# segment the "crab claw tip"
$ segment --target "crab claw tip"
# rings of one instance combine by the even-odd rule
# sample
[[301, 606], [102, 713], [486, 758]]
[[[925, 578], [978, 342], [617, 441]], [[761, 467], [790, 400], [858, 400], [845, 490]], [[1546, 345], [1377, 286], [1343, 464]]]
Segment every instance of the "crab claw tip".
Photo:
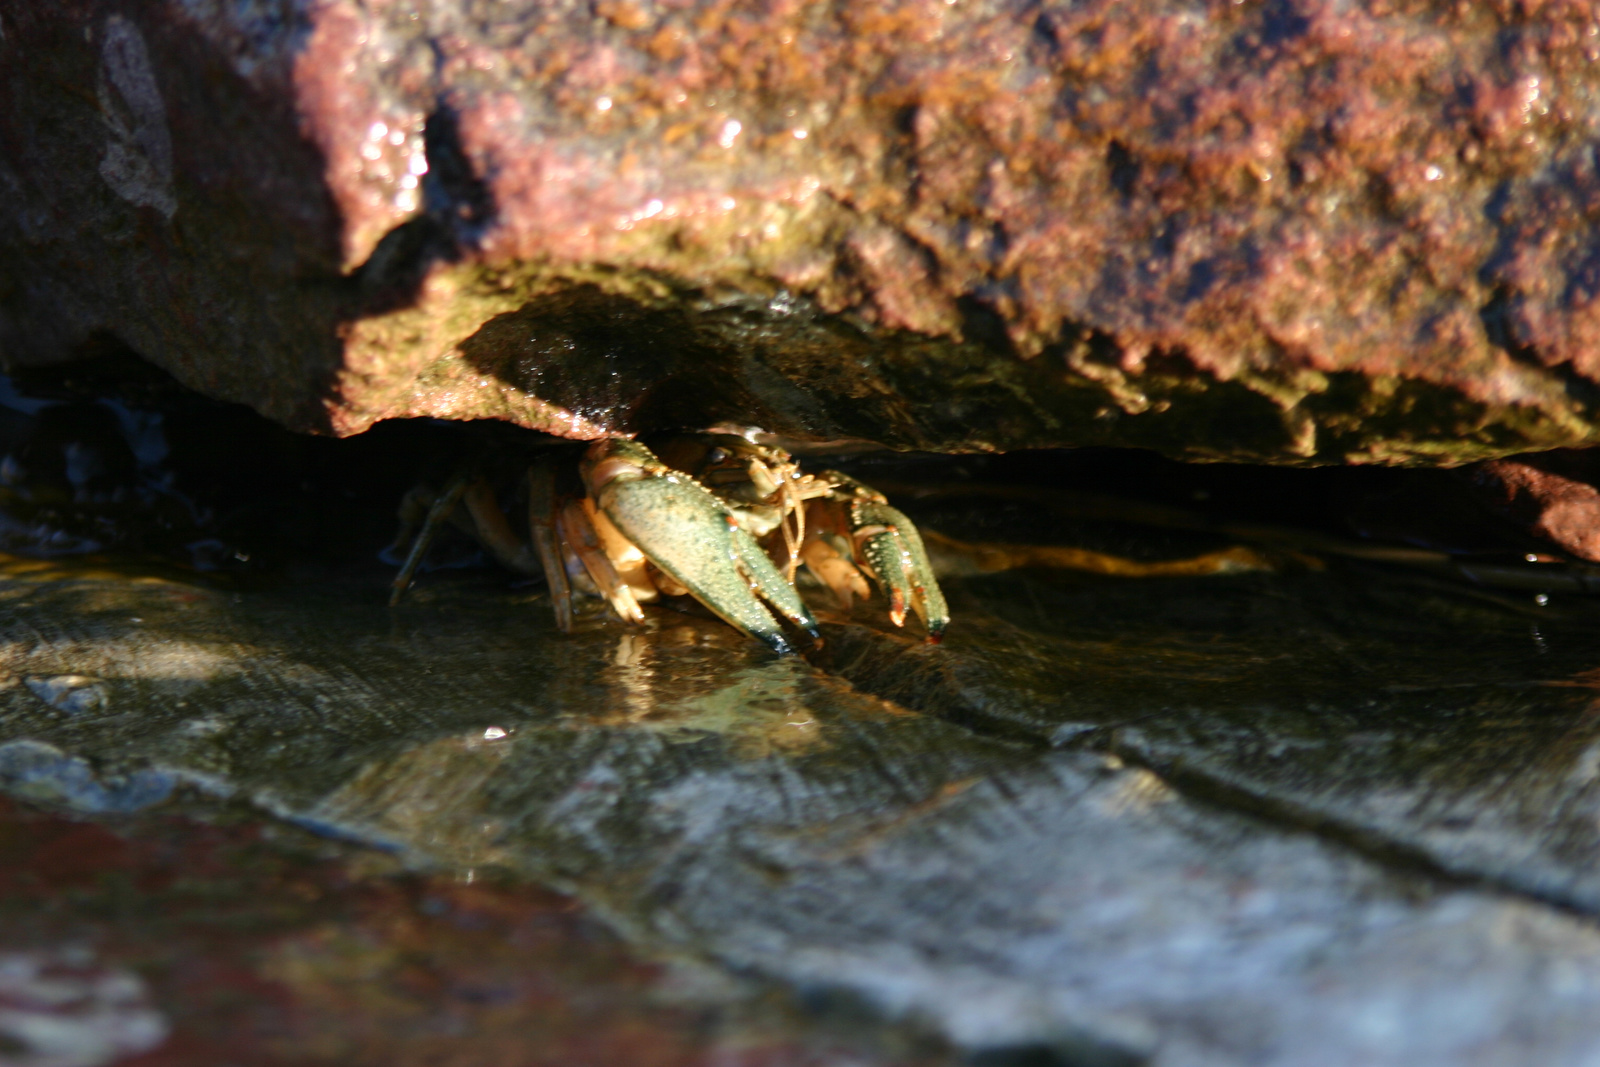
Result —
[[791, 655], [796, 653], [795, 648], [786, 641], [781, 635], [774, 632], [760, 633], [755, 635], [777, 654], [782, 655]]

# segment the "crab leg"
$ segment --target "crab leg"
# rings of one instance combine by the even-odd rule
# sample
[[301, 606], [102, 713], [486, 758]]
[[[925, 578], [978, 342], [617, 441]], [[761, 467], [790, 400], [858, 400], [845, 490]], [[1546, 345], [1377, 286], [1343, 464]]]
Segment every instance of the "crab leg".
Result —
[[530, 467], [527, 474], [529, 531], [531, 539], [544, 571], [558, 627], [564, 633], [571, 633], [574, 627], [572, 592], [556, 527], [558, 510], [556, 487], [556, 472], [553, 462], [547, 458]]
[[400, 571], [393, 580], [389, 604], [392, 608], [397, 605], [413, 580], [416, 571], [425, 557], [440, 529], [448, 520], [473, 480], [473, 476], [470, 471], [463, 471], [455, 476], [445, 489], [433, 502]]
[[783, 654], [794, 651], [773, 616], [757, 598], [757, 594], [797, 625], [816, 638], [816, 623], [802, 601], [750, 534], [737, 526], [729, 509], [691, 478], [665, 466], [645, 447], [632, 441], [610, 440], [592, 445], [582, 469], [592, 499], [611, 524], [655, 565], [726, 622]]
[[599, 592], [607, 600], [616, 616], [626, 622], [639, 623], [645, 619], [635, 589], [618, 570], [607, 553], [604, 542], [592, 519], [593, 514], [591, 502], [572, 500], [563, 505], [557, 518], [557, 528], [562, 542], [574, 551]]
[[500, 564], [508, 569], [526, 575], [537, 576], [542, 572], [527, 547], [513, 532], [507, 518], [495, 499], [494, 491], [484, 479], [478, 477], [469, 484], [461, 500], [471, 520], [471, 529], [478, 541], [487, 548]]
[[813, 521], [801, 551], [801, 558], [810, 571], [829, 588], [845, 610], [849, 610], [855, 599], [868, 600], [871, 594], [871, 589], [861, 571], [853, 561], [854, 552], [848, 540], [835, 531], [823, 528]]

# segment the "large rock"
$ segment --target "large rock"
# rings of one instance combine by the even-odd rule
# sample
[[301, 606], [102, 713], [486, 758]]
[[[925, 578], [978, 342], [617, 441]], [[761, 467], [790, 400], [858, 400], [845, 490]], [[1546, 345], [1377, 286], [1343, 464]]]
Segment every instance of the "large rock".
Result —
[[177, 0], [135, 8], [100, 0], [0, 0], [0, 345], [9, 364], [60, 360], [114, 338], [215, 396], [244, 401], [293, 427], [347, 434], [394, 416], [498, 417], [578, 438], [657, 426], [736, 421], [788, 434], [950, 450], [1095, 443], [1147, 445], [1187, 454], [1295, 461], [1452, 462], [1592, 441], [1600, 392], [1600, 182], [1593, 149], [1600, 108], [1600, 31], [1586, 2], [1488, 3], [887, 0], [827, 6], [760, 0], [356, 3], [351, 0]]

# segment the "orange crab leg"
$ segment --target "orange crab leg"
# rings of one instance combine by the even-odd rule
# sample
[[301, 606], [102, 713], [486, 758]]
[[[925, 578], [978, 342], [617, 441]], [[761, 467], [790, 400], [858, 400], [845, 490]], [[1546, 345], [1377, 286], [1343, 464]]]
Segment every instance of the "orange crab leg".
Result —
[[813, 526], [810, 530], [801, 550], [802, 560], [811, 572], [829, 588], [844, 609], [848, 610], [856, 598], [866, 601], [870, 596], [870, 587], [858, 567], [851, 561], [848, 548], [842, 553], [833, 542], [833, 536]]
[[644, 616], [633, 589], [618, 573], [605, 551], [599, 535], [590, 519], [586, 505], [590, 502], [573, 500], [563, 505], [558, 513], [557, 528], [561, 540], [575, 552], [589, 576], [619, 618], [629, 622], [643, 622]]
[[558, 627], [564, 633], [572, 633], [574, 626], [571, 586], [568, 577], [565, 557], [557, 531], [556, 468], [548, 458], [530, 467], [527, 476], [529, 528], [532, 541], [544, 571]]
[[536, 575], [541, 572], [529, 552], [528, 547], [514, 534], [506, 517], [496, 501], [493, 490], [485, 480], [477, 478], [468, 485], [462, 499], [472, 522], [473, 531], [476, 537], [505, 568], [524, 574]]

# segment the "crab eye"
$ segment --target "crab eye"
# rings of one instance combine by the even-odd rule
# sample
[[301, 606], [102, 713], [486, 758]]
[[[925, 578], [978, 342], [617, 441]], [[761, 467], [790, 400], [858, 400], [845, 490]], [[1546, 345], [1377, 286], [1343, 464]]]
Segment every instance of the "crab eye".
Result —
[[708, 454], [707, 458], [710, 463], [719, 463], [723, 462], [729, 458], [730, 452], [719, 446], [711, 449]]

